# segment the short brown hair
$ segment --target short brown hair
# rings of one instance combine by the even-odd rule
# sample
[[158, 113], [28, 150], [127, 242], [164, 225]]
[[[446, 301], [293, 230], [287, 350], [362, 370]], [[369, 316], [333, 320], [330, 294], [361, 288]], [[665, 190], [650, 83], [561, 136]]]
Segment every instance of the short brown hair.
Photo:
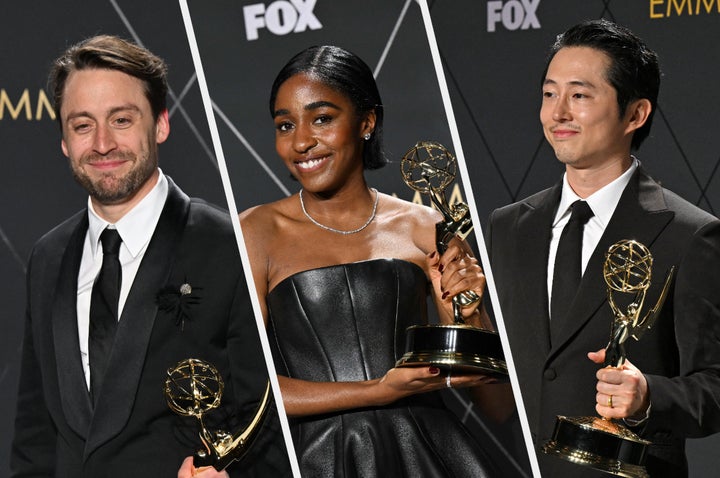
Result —
[[62, 105], [65, 84], [70, 73], [77, 70], [92, 69], [105, 69], [116, 70], [138, 78], [143, 82], [146, 96], [150, 104], [154, 119], [166, 108], [166, 97], [168, 89], [167, 78], [167, 65], [163, 60], [148, 50], [134, 43], [115, 36], [107, 35], [99, 35], [84, 40], [70, 47], [59, 57], [54, 61], [49, 77], [49, 88], [52, 92], [55, 109], [60, 122], [60, 109]]

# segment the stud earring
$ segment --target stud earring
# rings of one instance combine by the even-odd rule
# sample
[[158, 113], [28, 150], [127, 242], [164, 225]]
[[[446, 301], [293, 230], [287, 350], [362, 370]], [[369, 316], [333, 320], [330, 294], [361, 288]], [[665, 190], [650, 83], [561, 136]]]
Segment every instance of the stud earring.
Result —
[[371, 137], [371, 133], [366, 133], [363, 137], [365, 141], [368, 141]]

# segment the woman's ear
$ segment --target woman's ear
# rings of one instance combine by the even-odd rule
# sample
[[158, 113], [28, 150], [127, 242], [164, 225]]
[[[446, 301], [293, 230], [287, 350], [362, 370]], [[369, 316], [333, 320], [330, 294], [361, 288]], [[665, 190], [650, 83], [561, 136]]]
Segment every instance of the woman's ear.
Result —
[[361, 122], [360, 136], [364, 138], [365, 136], [374, 132], [376, 123], [376, 113], [374, 109], [365, 114]]

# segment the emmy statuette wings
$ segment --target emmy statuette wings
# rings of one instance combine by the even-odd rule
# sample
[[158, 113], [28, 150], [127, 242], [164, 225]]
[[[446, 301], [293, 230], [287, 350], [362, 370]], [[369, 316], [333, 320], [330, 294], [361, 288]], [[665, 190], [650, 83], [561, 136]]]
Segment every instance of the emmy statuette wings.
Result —
[[[465, 291], [452, 297], [454, 321], [453, 325], [421, 325], [409, 327], [406, 332], [406, 342], [405, 353], [395, 366], [437, 366], [449, 371], [454, 370], [490, 374], [504, 381], [507, 377], [507, 368], [499, 337], [495, 332], [475, 327], [465, 324], [462, 314], [462, 309], [478, 302], [481, 297], [473, 291]], [[463, 240], [471, 233], [473, 226], [468, 205], [460, 203], [450, 206], [445, 197], [445, 190], [455, 179], [457, 168], [456, 158], [443, 146], [435, 142], [423, 141], [418, 143], [403, 156], [401, 163], [403, 180], [411, 189], [430, 196], [432, 202], [443, 216], [443, 220], [436, 224], [436, 246], [439, 253], [444, 253], [455, 236]]]
[[[630, 337], [639, 340], [647, 330], [651, 328], [658, 316], [669, 290], [675, 267], [669, 270], [663, 288], [655, 305], [643, 317], [641, 313], [651, 280], [653, 258], [648, 248], [635, 240], [621, 240], [611, 246], [606, 254], [603, 273], [607, 288], [608, 301], [613, 313], [609, 343], [606, 348], [605, 366], [620, 367], [626, 360], [625, 342]], [[543, 452], [577, 464], [590, 467], [611, 474], [628, 478], [648, 478], [644, 465], [647, 446], [652, 443], [642, 439], [622, 425], [604, 417], [572, 417], [558, 416], [552, 439], [541, 447]], [[607, 406], [613, 406], [611, 397]]]
[[221, 430], [210, 430], [205, 426], [203, 418], [207, 413], [220, 405], [224, 387], [222, 377], [212, 364], [198, 359], [187, 358], [168, 370], [163, 390], [169, 408], [180, 415], [196, 417], [200, 425], [200, 438], [203, 448], [196, 452], [194, 459], [194, 467], [212, 466], [218, 471], [222, 471], [233, 462], [241, 460], [257, 437], [269, 409], [270, 397], [270, 385], [268, 381], [260, 404], [255, 414], [245, 429], [235, 433], [231, 433]]

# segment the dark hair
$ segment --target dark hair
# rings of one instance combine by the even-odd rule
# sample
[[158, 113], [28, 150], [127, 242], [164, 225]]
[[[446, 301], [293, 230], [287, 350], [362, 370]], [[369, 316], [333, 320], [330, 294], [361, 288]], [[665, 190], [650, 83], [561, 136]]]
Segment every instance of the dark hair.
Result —
[[276, 98], [279, 89], [286, 80], [298, 74], [308, 74], [321, 81], [331, 88], [347, 96], [353, 104], [358, 114], [364, 114], [374, 110], [376, 117], [376, 122], [374, 130], [370, 139], [366, 141], [363, 150], [363, 163], [365, 169], [377, 169], [383, 167], [387, 162], [383, 150], [383, 106], [377, 86], [371, 70], [366, 63], [356, 55], [346, 50], [336, 46], [314, 46], [306, 49], [294, 56], [282, 69], [278, 74], [272, 86], [269, 103], [271, 115], [274, 115]]
[[639, 99], [648, 99], [653, 107], [644, 125], [634, 132], [631, 145], [635, 151], [649, 134], [656, 107], [660, 84], [660, 69], [656, 53], [647, 47], [643, 41], [627, 28], [603, 19], [586, 21], [572, 27], [565, 32], [557, 36], [555, 43], [551, 47], [543, 75], [542, 82], [546, 75], [551, 61], [559, 50], [566, 47], [589, 47], [605, 53], [611, 62], [606, 72], [606, 78], [616, 91], [620, 117], [624, 116], [630, 103]]
[[54, 61], [49, 77], [49, 87], [53, 95], [54, 106], [61, 125], [60, 112], [63, 100], [64, 89], [68, 76], [74, 71], [88, 69], [105, 69], [116, 70], [140, 79], [144, 83], [145, 94], [150, 104], [154, 119], [166, 108], [166, 97], [168, 89], [167, 78], [167, 66], [163, 60], [144, 48], [116, 36], [100, 35], [82, 41], [70, 47], [59, 57]]

